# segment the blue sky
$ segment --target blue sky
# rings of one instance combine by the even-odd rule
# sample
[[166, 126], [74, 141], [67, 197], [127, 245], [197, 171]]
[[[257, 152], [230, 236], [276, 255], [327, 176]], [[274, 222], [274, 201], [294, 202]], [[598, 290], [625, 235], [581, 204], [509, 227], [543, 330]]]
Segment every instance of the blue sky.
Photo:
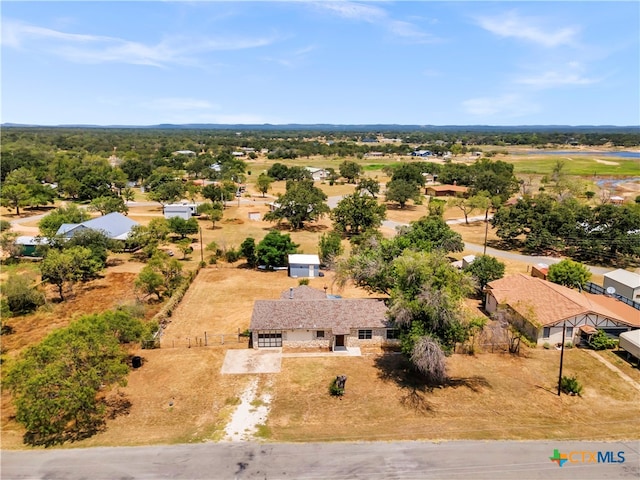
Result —
[[323, 1], [252, 2], [154, 1], [128, 2], [50, 2], [2, 1], [1, 122], [40, 124], [150, 125], [164, 123], [283, 123], [487, 125], [640, 125], [640, 2], [517, 2], [409, 2], [333, 2]]

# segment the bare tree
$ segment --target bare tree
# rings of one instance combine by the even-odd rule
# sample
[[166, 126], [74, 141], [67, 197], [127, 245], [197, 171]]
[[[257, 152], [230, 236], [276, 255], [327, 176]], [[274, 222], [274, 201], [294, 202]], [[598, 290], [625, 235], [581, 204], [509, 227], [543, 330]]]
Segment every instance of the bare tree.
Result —
[[430, 383], [443, 384], [448, 378], [446, 371], [446, 366], [445, 355], [438, 342], [429, 336], [423, 336], [416, 341], [410, 356], [411, 361], [418, 370], [425, 375]]

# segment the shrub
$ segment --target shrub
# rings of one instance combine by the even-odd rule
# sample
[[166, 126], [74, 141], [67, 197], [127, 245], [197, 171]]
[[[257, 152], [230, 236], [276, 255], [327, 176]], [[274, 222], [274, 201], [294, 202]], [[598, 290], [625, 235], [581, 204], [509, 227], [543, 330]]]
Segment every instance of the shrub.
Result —
[[543, 345], [543, 348], [546, 349], [550, 349], [551, 347], [551, 346], [549, 342], [545, 342]]
[[618, 342], [614, 339], [610, 338], [603, 330], [598, 330], [591, 338], [589, 342], [589, 346], [595, 350], [600, 350], [611, 349], [615, 347]]
[[565, 348], [569, 349], [573, 348], [574, 345], [573, 344], [571, 341], [565, 343]]
[[337, 383], [339, 379], [335, 378], [331, 383], [329, 387], [329, 393], [333, 396], [343, 396], [344, 394], [344, 389], [339, 387]]
[[0, 232], [3, 232], [11, 229], [11, 223], [8, 221], [3, 219], [1, 220], [0, 221]]
[[583, 386], [580, 383], [575, 376], [562, 376], [561, 381], [560, 388], [561, 386], [561, 391], [567, 394], [580, 396], [583, 390]]
[[239, 260], [241, 255], [242, 254], [238, 251], [232, 248], [230, 248], [224, 253], [225, 259], [228, 263], [233, 263]]
[[303, 285], [309, 285], [309, 279], [307, 278], [303, 278], [298, 281], [298, 285], [302, 286]]
[[12, 315], [22, 315], [33, 311], [45, 303], [45, 295], [41, 291], [34, 287], [31, 279], [23, 275], [10, 274], [6, 282], [1, 286], [0, 290], [6, 301], [7, 306]]

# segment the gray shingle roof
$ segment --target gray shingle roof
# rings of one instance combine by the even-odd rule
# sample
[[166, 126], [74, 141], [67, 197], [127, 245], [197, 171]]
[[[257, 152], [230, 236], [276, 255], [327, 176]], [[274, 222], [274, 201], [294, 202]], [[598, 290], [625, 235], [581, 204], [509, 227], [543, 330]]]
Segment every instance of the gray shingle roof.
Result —
[[348, 330], [354, 328], [386, 328], [390, 326], [386, 316], [387, 308], [383, 301], [372, 299], [342, 299], [302, 300], [259, 300], [255, 302], [250, 326], [251, 330], [327, 329]]
[[283, 291], [280, 297], [281, 299], [306, 300], [320, 300], [327, 299], [326, 293], [318, 289], [313, 288], [305, 285], [302, 285], [295, 288]]

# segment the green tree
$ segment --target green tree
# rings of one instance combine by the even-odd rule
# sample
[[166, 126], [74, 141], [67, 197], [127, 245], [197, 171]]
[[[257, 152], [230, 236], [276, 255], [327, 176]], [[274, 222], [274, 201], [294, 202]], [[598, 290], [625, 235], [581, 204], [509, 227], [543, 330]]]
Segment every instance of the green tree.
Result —
[[177, 242], [177, 245], [179, 249], [183, 254], [183, 260], [186, 260], [188, 255], [192, 253], [193, 252], [193, 248], [191, 245], [191, 239], [187, 238], [185, 238]]
[[263, 198], [264, 198], [274, 180], [274, 179], [262, 172], [256, 179], [256, 189], [261, 193]]
[[462, 211], [465, 219], [465, 224], [469, 225], [468, 215], [472, 213], [476, 208], [476, 203], [469, 198], [459, 197], [455, 197], [450, 200], [450, 205], [455, 207]]
[[102, 197], [95, 198], [90, 202], [89, 209], [93, 211], [97, 211], [101, 213], [101, 215], [105, 215], [110, 213], [117, 212], [126, 214], [128, 211], [128, 207], [125, 203], [123, 197], [106, 196]]
[[573, 288], [583, 288], [592, 276], [591, 272], [585, 265], [568, 259], [565, 259], [557, 263], [549, 266], [547, 278], [551, 282]]
[[53, 238], [61, 225], [66, 223], [73, 224], [81, 223], [90, 219], [90, 215], [84, 210], [79, 208], [74, 204], [70, 204], [66, 207], [59, 207], [41, 219], [38, 225], [40, 231], [42, 235], [48, 238]]
[[152, 190], [148, 192], [147, 196], [151, 201], [156, 201], [162, 205], [173, 203], [179, 200], [184, 196], [186, 189], [182, 182], [177, 180], [160, 184]]
[[6, 376], [6, 384], [13, 394], [16, 411], [16, 420], [25, 426], [26, 432], [24, 439], [26, 444], [48, 446], [87, 437], [97, 432], [104, 421], [105, 408], [104, 396], [99, 393], [113, 384], [124, 385], [128, 369], [125, 350], [120, 346], [121, 342], [140, 341], [145, 333], [145, 328], [139, 320], [122, 311], [83, 316], [68, 327], [56, 330], [45, 338], [40, 344], [28, 348], [11, 367]]
[[364, 196], [357, 192], [350, 195], [346, 195], [329, 214], [334, 223], [335, 230], [350, 236], [357, 235], [366, 230], [378, 228], [386, 217], [386, 209], [385, 205], [380, 205], [375, 198]]
[[259, 243], [256, 248], [257, 263], [264, 266], [268, 269], [272, 269], [275, 267], [283, 267], [287, 265], [289, 254], [296, 253], [298, 245], [292, 241], [289, 234], [281, 234], [275, 230], [269, 232]]
[[37, 180], [27, 168], [22, 167], [8, 174], [0, 189], [0, 205], [7, 207], [11, 207], [16, 209], [16, 215], [20, 215], [20, 207], [24, 207], [30, 204], [32, 196], [31, 188], [37, 185]]
[[149, 295], [156, 295], [159, 301], [162, 299], [162, 293], [164, 289], [164, 279], [161, 273], [160, 273], [150, 265], [145, 265], [138, 275], [135, 281], [135, 289], [143, 293], [145, 297]]
[[223, 204], [224, 207], [224, 201], [229, 201], [233, 199], [236, 191], [236, 186], [233, 184], [226, 183], [228, 184], [213, 184], [205, 186], [202, 190], [202, 196], [207, 199], [214, 203], [219, 202]]
[[334, 260], [342, 254], [344, 249], [342, 245], [340, 232], [332, 231], [331, 232], [325, 233], [321, 236], [318, 247], [320, 260], [322, 265], [330, 265], [334, 263]]
[[247, 261], [248, 266], [251, 268], [255, 268], [257, 265], [256, 247], [255, 240], [251, 237], [247, 237], [240, 246], [240, 253]]
[[504, 276], [505, 268], [505, 264], [501, 262], [494, 257], [487, 255], [480, 255], [475, 258], [473, 262], [466, 266], [464, 270], [472, 275], [477, 280], [480, 294], [489, 282], [502, 278]]
[[179, 235], [182, 240], [187, 236], [199, 233], [199, 227], [196, 219], [192, 217], [187, 220], [180, 217], [172, 217], [168, 219], [168, 223], [170, 231]]
[[354, 183], [362, 173], [362, 167], [358, 163], [353, 161], [345, 160], [339, 166], [339, 172], [342, 177], [347, 179], [348, 183]]
[[363, 178], [359, 180], [359, 181], [356, 187], [356, 192], [366, 193], [376, 199], [380, 191], [380, 185], [378, 181], [372, 178]]
[[325, 202], [327, 198], [323, 191], [313, 185], [313, 181], [303, 180], [301, 181], [288, 181], [285, 194], [279, 196], [276, 202], [278, 206], [276, 209], [266, 214], [263, 218], [267, 221], [280, 223], [284, 218], [288, 221], [293, 229], [296, 230], [303, 228], [305, 222], [315, 221], [329, 212], [329, 207]]
[[61, 252], [55, 249], [49, 250], [40, 265], [42, 280], [57, 286], [61, 301], [65, 301], [64, 292], [64, 287], [72, 284], [77, 281], [86, 281], [94, 278], [101, 268], [99, 261], [94, 258], [90, 249], [83, 247], [78, 246], [69, 248]]
[[420, 188], [418, 184], [402, 179], [395, 180], [391, 180], [387, 185], [387, 188], [385, 196], [387, 202], [395, 202], [399, 204], [401, 209], [405, 207], [408, 200], [412, 200], [417, 203], [420, 200], [421, 196]]
[[215, 224], [223, 218], [223, 207], [222, 203], [218, 201], [208, 202], [203, 203], [198, 206], [198, 213], [205, 215], [211, 220], [212, 224], [212, 228], [215, 229]]

